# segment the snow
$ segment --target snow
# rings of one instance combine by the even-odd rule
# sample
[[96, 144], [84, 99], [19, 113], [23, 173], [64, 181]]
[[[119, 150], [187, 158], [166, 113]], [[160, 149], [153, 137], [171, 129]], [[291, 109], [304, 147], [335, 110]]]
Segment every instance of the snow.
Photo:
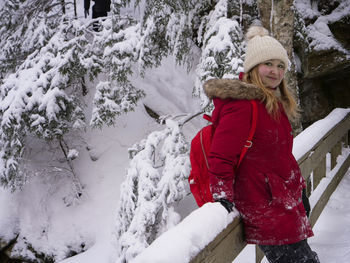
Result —
[[220, 203], [207, 203], [200, 208], [194, 211], [180, 223], [175, 227], [164, 233], [157, 239], [141, 254], [129, 263], [172, 263], [187, 262], [207, 245], [209, 240], [212, 240], [238, 215], [237, 211], [228, 214], [225, 208]]
[[331, 171], [330, 168], [330, 156], [331, 155], [327, 154], [327, 173], [326, 177], [322, 179], [313, 192], [309, 199], [311, 208], [312, 209], [317, 203], [322, 194], [329, 184], [333, 178], [339, 170], [345, 159], [350, 155], [350, 151], [349, 148], [345, 148], [347, 149], [343, 149], [343, 153], [342, 156], [338, 156], [337, 160], [337, 164]]
[[330, 14], [326, 15], [321, 14], [317, 7], [317, 1], [301, 0], [294, 1], [294, 5], [300, 12], [301, 16], [305, 19], [315, 19], [315, 22], [307, 26], [306, 28], [310, 43], [310, 47], [316, 51], [333, 50], [338, 50], [345, 54], [349, 57], [349, 50], [345, 49], [342, 44], [335, 40], [328, 26], [328, 25], [347, 17], [350, 11], [350, 1], [348, 0], [340, 1], [338, 7], [333, 10]]
[[[350, 112], [350, 109], [338, 109], [333, 110], [327, 117], [318, 121], [314, 123], [303, 131], [302, 136], [296, 136], [293, 143], [293, 153], [294, 157], [298, 160], [306, 153], [312, 149], [318, 141], [340, 121]], [[316, 131], [323, 131], [321, 132], [314, 132]]]
[[[72, 138], [77, 145], [70, 149], [67, 157], [74, 162], [75, 172], [80, 176], [84, 189], [82, 197], [78, 199], [72, 195], [72, 179], [62, 174], [65, 167], [56, 164], [48, 173], [43, 167], [59, 160], [53, 152], [57, 151], [58, 146], [53, 144], [44, 145], [33, 138], [28, 139], [31, 151], [24, 157], [32, 160], [32, 167], [27, 167], [28, 171], [34, 172], [21, 191], [12, 192], [8, 189], [0, 188], [0, 237], [7, 241], [14, 239], [20, 233], [14, 252], [20, 255], [35, 256], [25, 247], [28, 241], [36, 250], [53, 256], [58, 263], [110, 263], [116, 261], [118, 241], [115, 237], [116, 212], [120, 198], [120, 186], [125, 179], [126, 171], [129, 165], [128, 150], [135, 144], [153, 132], [165, 128], [147, 115], [143, 104], [149, 106], [163, 117], [175, 112], [180, 116], [200, 110], [200, 101], [192, 97], [193, 84], [196, 78], [194, 72], [189, 73], [182, 67], [175, 66], [173, 58], [165, 59], [159, 68], [148, 70], [143, 79], [136, 75], [132, 81], [136, 87], [141, 86], [147, 93], [134, 111], [118, 117], [115, 127], [103, 127], [99, 130], [86, 127], [86, 132], [82, 138]], [[170, 230], [161, 235], [135, 262], [163, 262], [164, 257], [170, 258], [174, 263], [185, 262], [202, 248], [235, 218], [236, 213], [227, 214], [226, 210], [219, 204], [208, 204], [197, 210], [192, 196], [188, 196], [176, 204], [175, 211], [169, 210], [169, 221], [163, 227]], [[322, 262], [346, 263], [349, 258], [350, 207], [348, 203], [350, 188], [350, 175], [349, 171], [335, 193], [315, 226], [316, 236], [310, 239], [310, 244], [319, 254]], [[304, 131], [303, 135], [296, 138], [293, 153], [297, 158], [312, 148], [320, 136], [319, 130], [325, 132], [346, 115], [350, 109], [335, 109], [327, 119], [321, 120]], [[45, 86], [48, 79], [53, 77], [52, 85], [62, 82], [57, 72], [51, 72], [46, 76], [35, 67], [18, 76], [14, 75], [9, 79], [22, 88], [21, 96], [8, 97], [9, 101], [0, 107], [21, 107], [23, 103], [20, 98], [29, 99], [27, 95], [32, 88], [29, 82], [37, 82], [38, 86]], [[319, 18], [315, 23], [315, 47], [323, 44], [338, 48], [337, 44], [328, 41], [331, 36], [327, 24], [349, 12], [349, 6], [342, 6], [330, 15]], [[227, 20], [219, 8], [214, 15], [223, 16], [217, 26], [217, 37], [214, 42], [209, 42], [207, 47], [216, 50], [221, 45], [240, 51], [241, 47], [229, 46], [228, 34], [238, 26], [236, 22]], [[52, 96], [56, 97], [58, 90], [54, 88], [44, 101], [38, 94], [30, 99], [29, 107], [37, 101], [46, 102], [42, 106], [54, 116], [57, 105], [51, 104]], [[305, 17], [315, 17], [320, 15], [308, 1], [298, 0], [297, 5], [304, 10]], [[253, 246], [248, 246], [234, 262], [252, 263]], [[190, 139], [194, 132], [203, 122], [198, 118], [187, 125], [183, 132]], [[137, 28], [131, 28], [127, 38], [129, 46], [122, 46], [123, 50], [135, 45], [132, 37]], [[88, 83], [89, 93], [85, 99], [90, 111], [94, 83]], [[240, 71], [242, 60], [232, 55], [232, 67]], [[83, 1], [79, 0], [78, 16], [83, 17]], [[74, 251], [83, 252], [70, 258], [64, 259], [68, 253]], [[164, 152], [171, 153], [170, 143], [165, 143]], [[36, 31], [31, 41], [38, 35], [38, 42], [42, 41], [40, 31]], [[167, 163], [169, 173], [178, 162]], [[109, 50], [105, 50], [106, 56], [120, 47], [115, 46]], [[311, 198], [312, 205], [317, 199], [317, 191]], [[320, 184], [320, 189], [330, 180], [326, 178]], [[33, 125], [42, 122], [38, 114]], [[176, 122], [167, 121], [169, 126], [176, 127]], [[336, 243], [329, 238], [337, 236]], [[183, 218], [177, 227], [172, 226]], [[0, 9], [4, 2], [0, 0]], [[224, 6], [226, 1], [219, 1]], [[86, 59], [87, 64], [93, 60]], [[169, 239], [174, 242], [169, 245]], [[44, 29], [42, 24], [39, 29]], [[242, 2], [253, 2], [246, 0]]]
[[[104, 127], [100, 130], [87, 127], [86, 133], [83, 138], [79, 139], [82, 143], [69, 151], [69, 157], [77, 157], [74, 161], [75, 172], [80, 175], [84, 190], [81, 200], [75, 200], [71, 195], [72, 182], [70, 178], [64, 177], [59, 173], [60, 167], [56, 168], [58, 174], [39, 174], [33, 178], [24, 186], [22, 191], [12, 193], [8, 190], [0, 188], [0, 211], [7, 211], [0, 214], [0, 229], [1, 237], [10, 240], [20, 231], [36, 249], [48, 254], [53, 254], [58, 262], [88, 263], [95, 262], [113, 262], [116, 256], [115, 224], [115, 215], [120, 194], [120, 186], [125, 178], [125, 171], [128, 165], [128, 148], [155, 130], [162, 128], [155, 120], [148, 116], [144, 108], [143, 103], [150, 106], [157, 112], [163, 115], [176, 112], [180, 114], [187, 112], [196, 112], [199, 107], [199, 102], [194, 101], [191, 97], [193, 76], [187, 74], [186, 69], [174, 65], [173, 58], [164, 60], [162, 67], [147, 72], [145, 79], [137, 78], [133, 80], [136, 85], [143, 85], [149, 95], [139, 105], [135, 111], [119, 117], [116, 127]], [[47, 154], [46, 147], [34, 140], [28, 147], [33, 149], [30, 155], [35, 156], [33, 166], [41, 167], [50, 162], [53, 156]], [[68, 248], [79, 250], [79, 244], [84, 245], [86, 251], [70, 259], [63, 260]], [[188, 210], [195, 203], [191, 199], [183, 210]], [[23, 255], [24, 243], [16, 250]], [[188, 125], [189, 133], [193, 128], [193, 124]], [[182, 215], [181, 207], [178, 212]], [[71, 205], [65, 203], [76, 202]]]
[[[127, 116], [120, 116], [118, 127], [112, 128], [105, 128], [101, 131], [95, 130], [88, 131], [86, 139], [90, 149], [78, 157], [77, 170], [79, 174], [85, 174], [83, 180], [86, 196], [79, 205], [66, 207], [59, 201], [64, 189], [50, 189], [51, 178], [44, 182], [38, 178], [26, 185], [22, 193], [11, 193], [3, 189], [0, 190], [0, 211], [6, 211], [6, 215], [0, 217], [0, 233], [9, 239], [20, 229], [22, 233], [32, 238], [32, 242], [44, 251], [57, 253], [58, 262], [65, 263], [88, 263], [97, 262], [106, 263], [113, 262], [116, 256], [113, 232], [114, 228], [114, 214], [119, 194], [118, 186], [123, 180], [124, 169], [127, 162], [127, 148], [158, 126], [151, 118], [147, 118], [141, 106], [136, 111]], [[136, 258], [134, 262], [171, 262], [161, 260], [165, 257], [173, 259], [173, 263], [187, 262], [188, 258], [202, 248], [234, 219], [235, 214], [228, 214], [224, 208], [217, 204], [207, 204], [202, 209], [196, 210], [176, 227], [163, 234], [142, 255], [142, 259]], [[329, 230], [328, 225], [340, 221], [342, 226], [350, 225], [348, 221], [350, 210], [346, 201], [348, 196], [350, 184], [350, 174], [347, 174], [347, 186], [340, 187], [340, 196], [330, 200], [330, 208], [325, 209], [325, 213], [332, 214], [330, 219], [326, 216], [320, 218], [315, 227], [316, 237], [309, 240], [311, 245], [319, 254], [322, 261], [329, 262], [345, 263], [349, 250], [348, 239], [349, 229], [340, 228], [338, 224]], [[153, 99], [164, 102], [157, 105], [157, 110], [164, 113], [172, 111], [179, 111], [192, 104], [185, 103], [182, 99], [186, 93], [182, 81], [176, 82], [184, 76], [184, 72], [180, 70], [174, 75], [174, 66], [168, 61], [164, 64], [173, 71], [158, 69], [149, 80], [137, 80], [150, 88], [150, 98], [144, 101], [150, 104]], [[304, 131], [303, 136], [297, 137], [294, 150], [297, 155], [308, 150], [320, 136], [318, 130], [327, 131], [335, 123], [344, 117], [349, 110], [335, 109], [328, 118], [315, 123], [313, 127]], [[60, 261], [66, 250], [67, 242], [78, 243], [80, 239], [86, 242], [87, 251], [71, 258]], [[254, 246], [248, 246], [234, 262], [251, 262]], [[329, 242], [329, 235], [340, 236], [336, 246]], [[44, 230], [49, 231], [47, 235], [43, 237], [36, 235]], [[54, 178], [62, 185], [67, 184], [63, 178]], [[87, 162], [92, 154], [98, 160], [94, 162]], [[163, 91], [163, 95], [158, 93], [158, 89]], [[40, 197], [40, 192], [48, 194]], [[168, 243], [172, 240], [171, 247]]]
[[[113, 234], [114, 214], [119, 194], [118, 186], [123, 180], [124, 169], [127, 162], [127, 148], [135, 142], [143, 137], [157, 126], [151, 118], [147, 118], [141, 106], [136, 111], [127, 116], [121, 116], [117, 128], [105, 128], [101, 131], [95, 130], [88, 131], [86, 139], [90, 149], [81, 153], [77, 159], [77, 171], [81, 174], [85, 174], [83, 180], [86, 196], [79, 205], [66, 207], [59, 201], [64, 189], [53, 189], [49, 186], [52, 179], [46, 178], [46, 183], [38, 178], [26, 185], [21, 193], [11, 193], [5, 189], [0, 189], [0, 211], [7, 211], [0, 218], [0, 232], [2, 236], [11, 239], [18, 230], [32, 238], [31, 242], [46, 252], [55, 252], [59, 263], [88, 263], [97, 262], [106, 263], [113, 262], [116, 256]], [[176, 228], [172, 228], [157, 239], [143, 255], [142, 260], [136, 257], [135, 262], [170, 262], [161, 260], [165, 257], [172, 258], [174, 263], [184, 262], [203, 247], [233, 220], [235, 214], [227, 214], [226, 210], [217, 204], [207, 204], [202, 209], [194, 211], [190, 217], [184, 219]], [[322, 262], [330, 262], [345, 263], [350, 251], [348, 239], [350, 211], [347, 200], [350, 186], [350, 174], [348, 173], [343, 183], [331, 199], [329, 205], [315, 226], [316, 236], [310, 240], [311, 247], [319, 253]], [[174, 75], [174, 66], [168, 61], [165, 65], [173, 70], [157, 69], [149, 80], [137, 80], [155, 89], [150, 91], [149, 105], [153, 99], [164, 102], [157, 105], [157, 110], [165, 113], [171, 110], [178, 111], [192, 104], [184, 103], [182, 99], [186, 93], [182, 81], [177, 82], [178, 78], [183, 80], [184, 72], [180, 70]], [[314, 124], [312, 128], [305, 130], [302, 136], [296, 138], [294, 154], [299, 155], [308, 150], [320, 136], [318, 130], [327, 131], [335, 123], [344, 117], [349, 110], [335, 109], [329, 117]], [[87, 251], [71, 258], [60, 261], [60, 254], [64, 255], [66, 242], [79, 243], [79, 240], [85, 240]], [[235, 262], [251, 262], [253, 247], [248, 245]], [[331, 243], [328, 236], [338, 236], [337, 246]], [[63, 178], [55, 177], [57, 187], [57, 180], [62, 185], [67, 184]], [[44, 230], [49, 231], [45, 237], [36, 235]], [[87, 162], [92, 154], [98, 160], [94, 162]], [[171, 83], [164, 89], [160, 88], [166, 83]], [[163, 91], [163, 95], [158, 93], [158, 89]], [[174, 240], [170, 247], [169, 240]], [[40, 196], [40, 192], [48, 194]], [[145, 260], [152, 257], [152, 261]], [[172, 254], [168, 254], [170, 248]]]
[[344, 177], [335, 191], [332, 195], [321, 215], [315, 225], [313, 229], [316, 234], [315, 236], [309, 239], [309, 244], [318, 254], [321, 262], [334, 263], [344, 263], [349, 262], [350, 256], [350, 243], [349, 239], [350, 235], [350, 208], [349, 204], [350, 192], [350, 169]]
[[[226, 225], [232, 221], [237, 214], [233, 213], [227, 214], [226, 210], [217, 203], [211, 203], [205, 205], [200, 209], [195, 210], [176, 227], [164, 233], [143, 253], [137, 257], [130, 263], [146, 263], [151, 262], [158, 263], [170, 263], [189, 262], [189, 258], [194, 255], [199, 251], [211, 240], [226, 227]], [[329, 202], [314, 227], [315, 236], [309, 239], [309, 243], [312, 249], [317, 252], [320, 258], [321, 262], [333, 263], [346, 263], [350, 257], [350, 244], [349, 240], [350, 228], [350, 207], [347, 200], [350, 196], [350, 170], [349, 170], [330, 199]], [[234, 261], [234, 263], [251, 263], [254, 259], [255, 247], [249, 244]], [[311, 204], [314, 197], [319, 195], [311, 195]], [[329, 237], [337, 237], [336, 242]], [[261, 262], [266, 263], [266, 258]]]

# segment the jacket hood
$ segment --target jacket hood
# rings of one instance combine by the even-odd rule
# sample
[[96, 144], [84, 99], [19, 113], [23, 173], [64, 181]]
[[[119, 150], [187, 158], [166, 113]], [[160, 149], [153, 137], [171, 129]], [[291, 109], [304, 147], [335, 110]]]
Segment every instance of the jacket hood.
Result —
[[254, 85], [246, 83], [237, 79], [212, 79], [205, 82], [203, 88], [205, 93], [209, 99], [217, 98], [224, 99], [232, 98], [233, 99], [248, 99], [246, 100], [256, 99], [263, 100], [263, 93], [261, 89]]

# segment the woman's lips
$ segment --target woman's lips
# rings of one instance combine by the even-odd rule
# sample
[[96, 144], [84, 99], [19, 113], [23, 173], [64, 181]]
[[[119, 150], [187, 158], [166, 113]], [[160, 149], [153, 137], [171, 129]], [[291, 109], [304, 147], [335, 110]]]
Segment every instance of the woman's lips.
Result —
[[277, 80], [277, 78], [275, 77], [269, 77], [271, 76], [267, 77], [272, 80]]

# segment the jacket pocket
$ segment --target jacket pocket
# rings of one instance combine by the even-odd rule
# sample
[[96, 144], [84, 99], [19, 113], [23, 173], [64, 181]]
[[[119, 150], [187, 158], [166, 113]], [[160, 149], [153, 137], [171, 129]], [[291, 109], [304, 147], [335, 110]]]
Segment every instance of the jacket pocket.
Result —
[[266, 173], [265, 175], [267, 179], [266, 180], [268, 187], [268, 191], [270, 191], [271, 195], [271, 205], [274, 204], [281, 206], [283, 206], [286, 210], [290, 210], [297, 206], [299, 203], [298, 199], [295, 199], [292, 191], [293, 190], [288, 188], [284, 180], [276, 174], [272, 173]]
[[269, 198], [269, 204], [271, 204], [273, 200], [273, 198], [271, 186], [269, 181], [269, 177], [265, 174], [264, 174], [266, 186], [266, 188]]

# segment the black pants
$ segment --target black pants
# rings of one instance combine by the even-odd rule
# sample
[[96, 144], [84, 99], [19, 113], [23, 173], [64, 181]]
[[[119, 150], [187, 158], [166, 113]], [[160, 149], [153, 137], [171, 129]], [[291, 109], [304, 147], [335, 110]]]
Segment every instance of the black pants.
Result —
[[320, 263], [320, 262], [316, 253], [312, 251], [306, 240], [304, 240], [299, 242], [291, 244], [283, 245], [259, 245], [260, 248], [264, 253], [266, 257], [270, 263]]

